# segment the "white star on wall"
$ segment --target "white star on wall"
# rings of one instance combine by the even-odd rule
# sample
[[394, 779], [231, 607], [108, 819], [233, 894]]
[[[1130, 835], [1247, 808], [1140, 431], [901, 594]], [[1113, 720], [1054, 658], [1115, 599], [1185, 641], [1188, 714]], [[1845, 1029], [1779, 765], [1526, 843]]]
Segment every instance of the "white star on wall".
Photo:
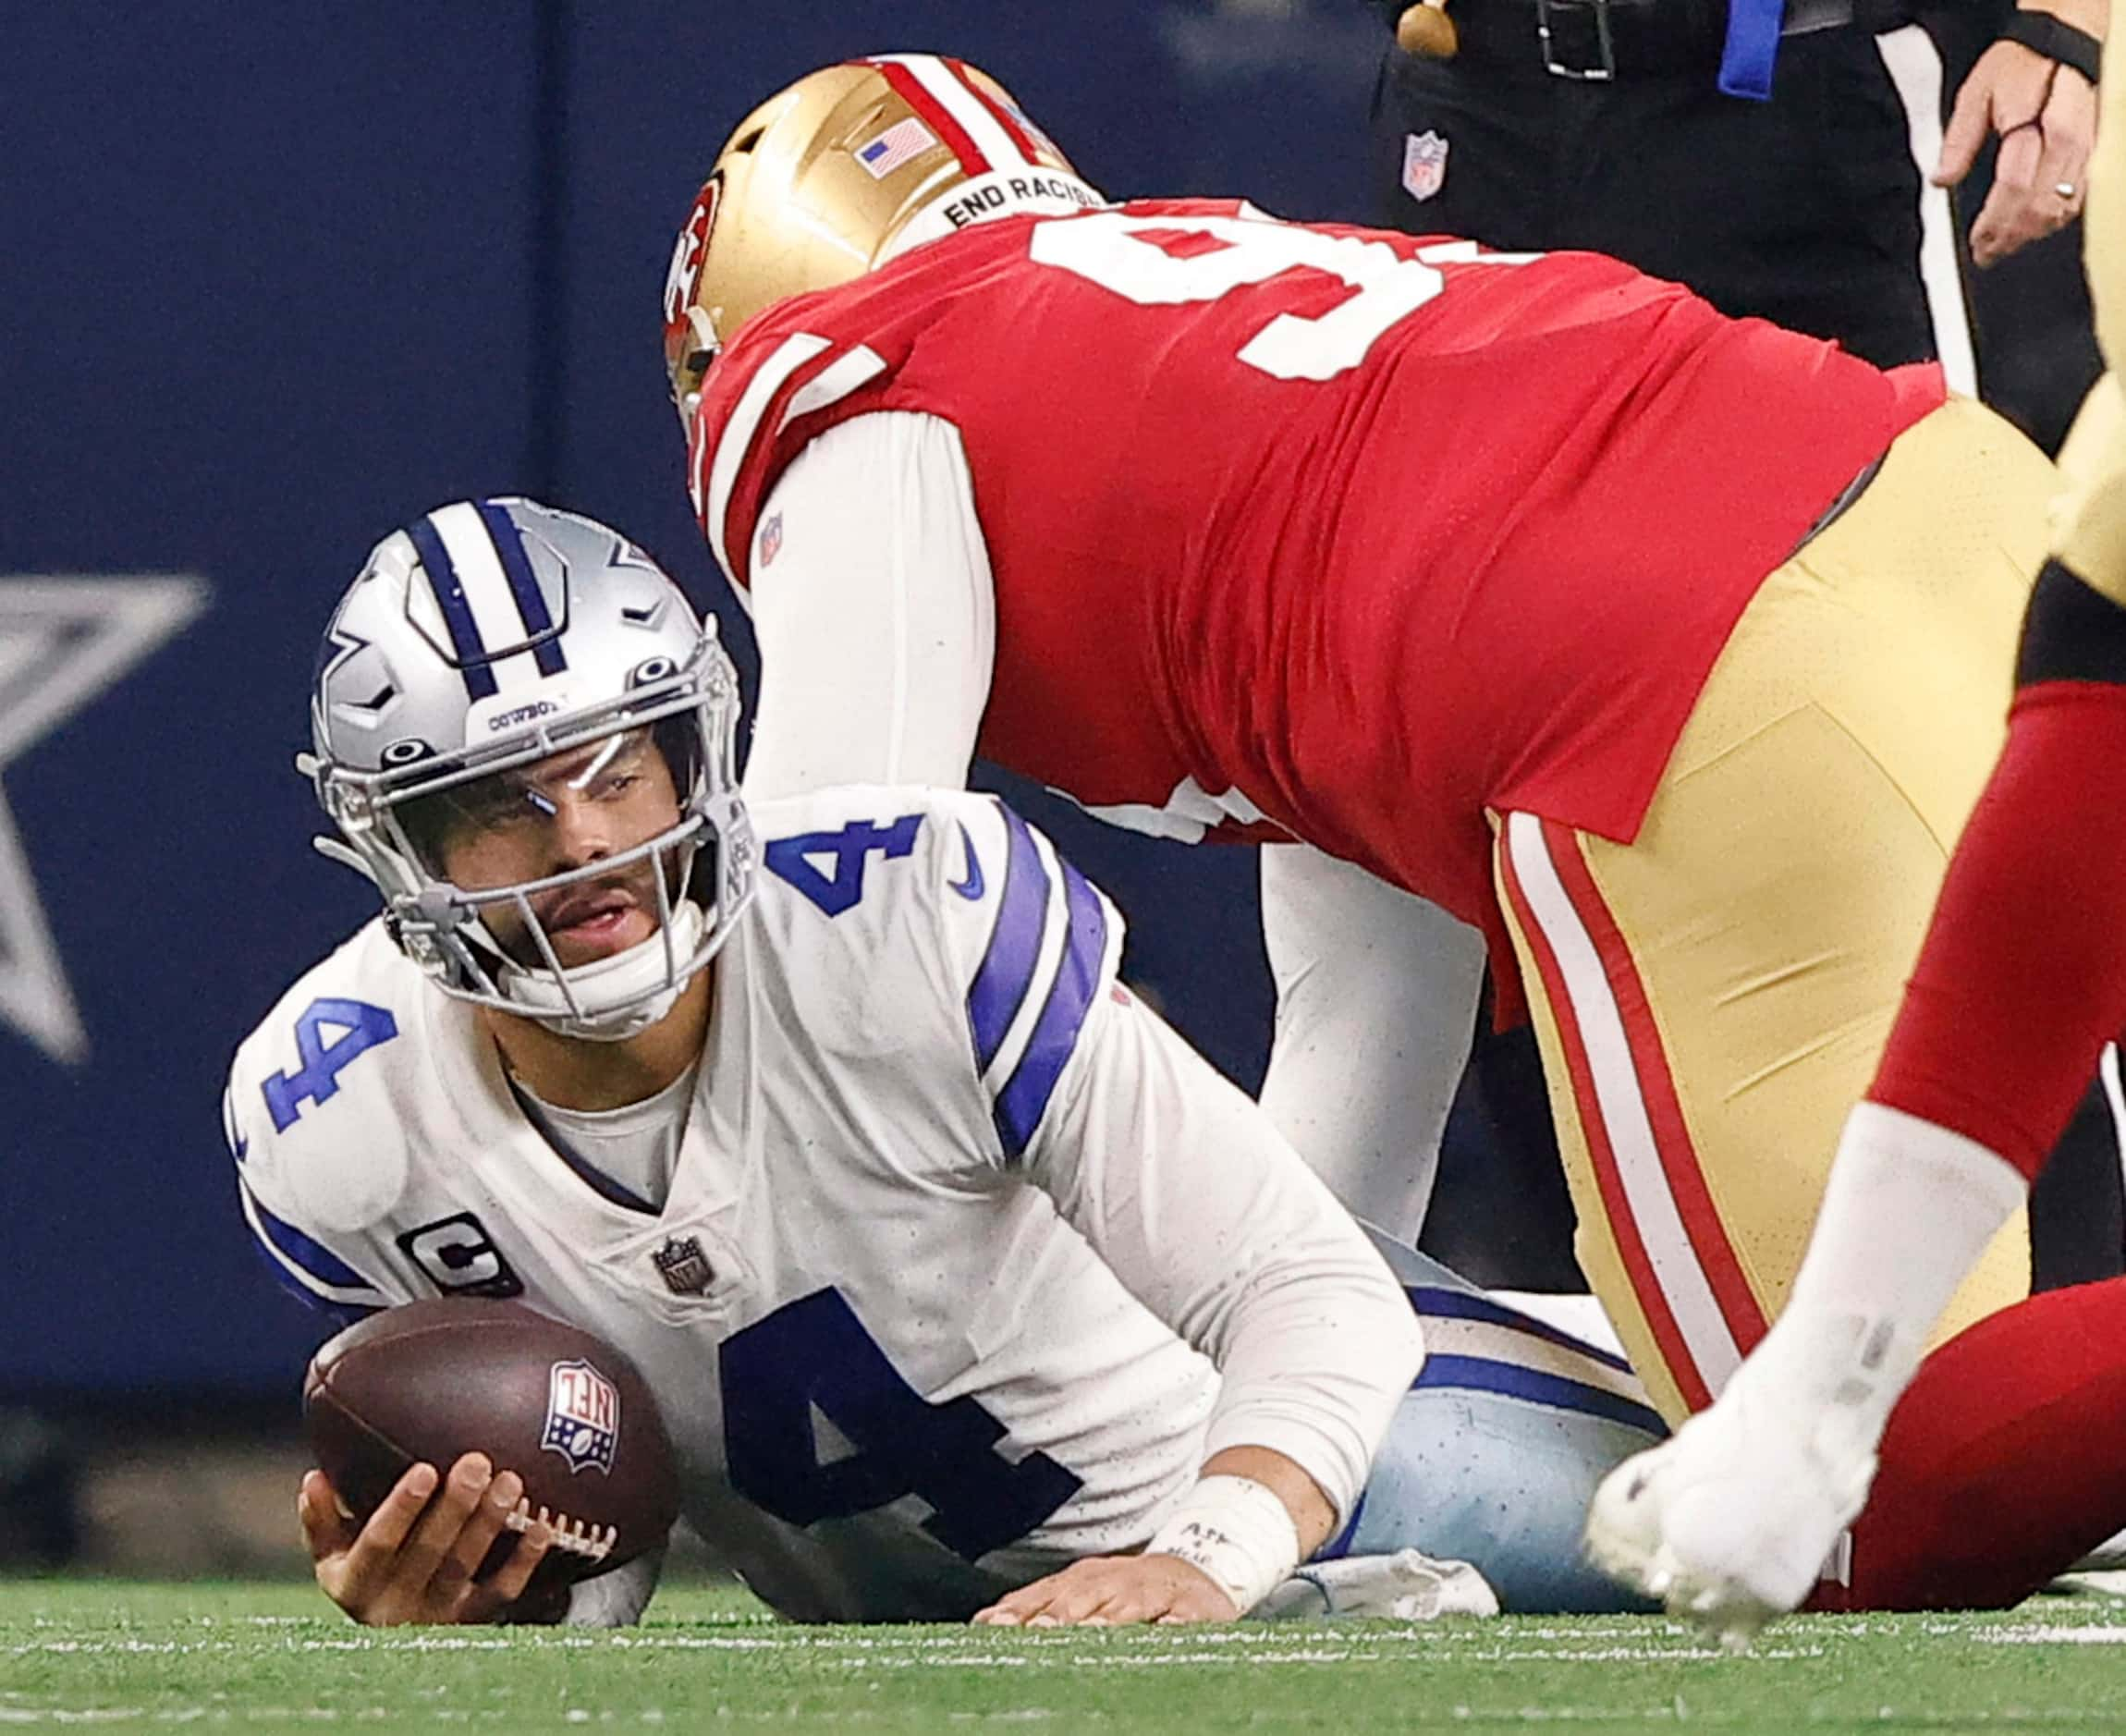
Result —
[[[0, 778], [9, 764], [125, 676], [138, 662], [179, 632], [205, 605], [209, 589], [202, 580], [177, 576], [106, 577], [0, 577]], [[55, 1060], [77, 1065], [88, 1058], [89, 1042], [33, 878], [28, 856], [0, 782], [0, 1025], [19, 1033]]]

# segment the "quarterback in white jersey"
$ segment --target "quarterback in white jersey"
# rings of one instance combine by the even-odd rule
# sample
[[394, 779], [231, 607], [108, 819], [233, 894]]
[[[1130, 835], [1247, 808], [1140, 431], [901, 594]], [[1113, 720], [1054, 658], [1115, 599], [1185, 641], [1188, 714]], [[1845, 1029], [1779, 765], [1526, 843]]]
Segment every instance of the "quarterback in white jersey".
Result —
[[[1252, 1608], [1308, 1559], [1416, 1546], [1469, 1559], [1515, 1602], [1578, 1608], [1613, 1596], [1572, 1559], [1579, 1509], [1600, 1473], [1659, 1429], [1627, 1371], [1482, 1299], [1435, 1266], [1390, 1267], [1260, 1114], [1116, 980], [1123, 924], [1106, 899], [1008, 808], [967, 792], [864, 786], [745, 807], [731, 787], [737, 685], [715, 638], [647, 558], [604, 527], [519, 500], [445, 507], [380, 544], [333, 619], [313, 696], [314, 778], [344, 839], [324, 846], [376, 881], [386, 911], [299, 982], [237, 1053], [226, 1114], [244, 1214], [285, 1280], [341, 1317], [440, 1293], [519, 1298], [619, 1347], [656, 1392], [678, 1455], [685, 1512], [779, 1612], [810, 1620], [1228, 1618]], [[474, 1459], [414, 1470], [359, 1533], [313, 1471], [301, 1500], [321, 1583], [365, 1620], [504, 1618], [544, 1537], [530, 1536], [490, 1586], [470, 1583], [516, 1497], [513, 1473]], [[654, 1559], [577, 1590], [575, 1619], [629, 1620], [654, 1585]], [[1521, 1426], [1525, 1453], [1470, 1452], [1487, 1405]], [[1421, 1313], [1451, 1347], [1426, 1385]]]

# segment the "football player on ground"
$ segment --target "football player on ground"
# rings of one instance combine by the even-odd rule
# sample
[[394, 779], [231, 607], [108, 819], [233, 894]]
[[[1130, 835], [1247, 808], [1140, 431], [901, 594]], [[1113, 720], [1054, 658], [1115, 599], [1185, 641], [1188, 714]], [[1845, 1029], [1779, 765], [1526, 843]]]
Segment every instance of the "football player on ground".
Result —
[[[1998, 1227], [2022, 1202], [2106, 1040], [2126, 1024], [2126, 422], [2114, 371], [2093, 391], [2062, 458], [2071, 484], [2055, 516], [2055, 544], [2028, 606], [2006, 746], [1952, 861], [1924, 946], [1873, 1085], [1847, 1121], [1825, 1203], [1787, 1311], [1714, 1407], [1666, 1447], [1616, 1473], [1591, 1514], [1590, 1545], [1629, 1579], [1737, 1637], [1802, 1600], [1835, 1538], [1866, 1498], [1877, 1453], [1889, 1465], [1912, 1453], [1913, 1420], [1965, 1400], [1933, 1362], [1913, 1365], [1946, 1298]], [[2126, 1367], [2113, 1284], [2049, 1294], [1971, 1332], [1980, 1415], [1964, 1439], [1945, 1433], [1927, 1446], [1949, 1474], [1979, 1481], [2006, 1453], [2027, 1453], [2035, 1473], [2021, 1506], [2078, 1508], [2091, 1488], [2126, 1487], [2116, 1425]], [[2115, 372], [2126, 354], [2126, 73], [2116, 55], [2108, 67], [2085, 240], [2100, 340]], [[2078, 1426], [2045, 1432], [2042, 1448], [1984, 1426], [2009, 1396], [2028, 1402], [2060, 1394]], [[2003, 1534], [2002, 1545], [2026, 1556], [2035, 1540]], [[2036, 1343], [2034, 1367], [2016, 1359]]]
[[[1265, 1104], [1349, 1206], [1406, 1237], [1422, 1211], [1428, 1150], [1460, 1070], [1485, 936], [1506, 1009], [1523, 999], [1537, 1026], [1586, 1269], [1658, 1406], [1673, 1420], [1710, 1401], [1787, 1301], [1845, 1113], [1879, 1057], [1949, 854], [1999, 748], [2017, 625], [2043, 556], [2054, 471], [2026, 441], [1927, 367], [1887, 373], [1590, 254], [1488, 256], [1466, 243], [1277, 221], [1230, 201], [1104, 202], [995, 81], [954, 60], [903, 55], [829, 67], [778, 94], [739, 125], [679, 237], [666, 290], [666, 340], [703, 534], [756, 620], [764, 674], [748, 789], [765, 796], [870, 778], [959, 783], [977, 751], [1118, 822], [1176, 838], [1263, 838], [1265, 920], [1281, 1001]], [[2026, 1230], [1983, 1189], [1984, 1246], [1936, 1326], [1939, 1379], [1914, 1389], [1900, 1449], [1824, 1598], [1879, 1606], [2009, 1601], [2126, 1518], [2111, 1479], [2033, 1489], [2026, 1465], [2116, 1431], [2054, 1402], [2083, 1375], [2044, 1309], [2002, 1313], [2028, 1291]], [[2126, 1287], [2100, 1300], [2126, 1340]]]
[[[1509, 1608], [1619, 1608], [1625, 1595], [1578, 1558], [1577, 1528], [1598, 1475], [1663, 1431], [1628, 1368], [1509, 1311], [1406, 1252], [1391, 1269], [1268, 1121], [1117, 981], [1122, 924], [1102, 895], [1008, 808], [965, 792], [870, 786], [746, 806], [732, 787], [737, 682], [715, 633], [645, 556], [598, 524], [515, 499], [446, 506], [380, 544], [331, 620], [312, 692], [315, 787], [340, 836], [320, 846], [373, 879], [385, 911], [299, 981], [238, 1052], [226, 1111], [244, 1214], [285, 1280], [341, 1317], [436, 1293], [517, 1297], [617, 1345], [656, 1391], [679, 1460], [685, 1510], [775, 1608], [805, 1619], [1118, 1622], [1229, 1618], [1249, 1610], [1308, 1560], [1387, 1559], [1409, 1546], [1474, 1565]], [[473, 1454], [455, 1466], [416, 1466], [359, 1530], [314, 1470], [299, 1504], [322, 1586], [366, 1621], [503, 1618], [550, 1538], [529, 1533], [500, 1580], [472, 1581], [519, 1498], [516, 1473]], [[573, 1619], [629, 1620], [654, 1583], [652, 1560], [580, 1588]]]

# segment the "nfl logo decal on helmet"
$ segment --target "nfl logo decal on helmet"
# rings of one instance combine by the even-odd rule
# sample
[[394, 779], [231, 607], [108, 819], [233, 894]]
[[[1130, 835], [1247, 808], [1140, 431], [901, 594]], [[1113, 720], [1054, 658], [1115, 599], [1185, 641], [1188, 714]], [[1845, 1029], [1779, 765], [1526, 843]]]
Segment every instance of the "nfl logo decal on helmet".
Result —
[[1443, 187], [1450, 142], [1435, 131], [1428, 130], [1421, 134], [1406, 135], [1401, 185], [1412, 199], [1422, 202], [1435, 197]]
[[567, 1461], [572, 1474], [593, 1468], [609, 1473], [613, 1469], [619, 1426], [619, 1396], [617, 1385], [586, 1361], [569, 1360], [551, 1365], [548, 1400], [541, 1449], [555, 1451]]

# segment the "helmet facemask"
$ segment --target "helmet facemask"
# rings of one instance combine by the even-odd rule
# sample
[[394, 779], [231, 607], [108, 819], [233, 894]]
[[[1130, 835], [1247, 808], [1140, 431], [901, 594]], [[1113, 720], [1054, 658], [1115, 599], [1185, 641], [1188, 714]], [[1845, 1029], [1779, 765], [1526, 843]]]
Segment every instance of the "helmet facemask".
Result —
[[544, 715], [483, 740], [396, 763], [386, 747], [371, 771], [332, 758], [329, 673], [315, 703], [320, 753], [303, 764], [344, 841], [319, 839], [325, 853], [360, 868], [380, 890], [398, 946], [448, 995], [535, 1021], [565, 1035], [608, 1042], [627, 1038], [662, 1019], [728, 936], [752, 889], [751, 825], [736, 790], [735, 740], [740, 703], [735, 673], [710, 620], [682, 665], [667, 654], [646, 658], [629, 673], [625, 691], [600, 703], [567, 708], [548, 703]]

